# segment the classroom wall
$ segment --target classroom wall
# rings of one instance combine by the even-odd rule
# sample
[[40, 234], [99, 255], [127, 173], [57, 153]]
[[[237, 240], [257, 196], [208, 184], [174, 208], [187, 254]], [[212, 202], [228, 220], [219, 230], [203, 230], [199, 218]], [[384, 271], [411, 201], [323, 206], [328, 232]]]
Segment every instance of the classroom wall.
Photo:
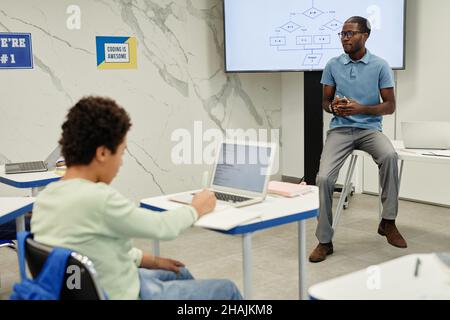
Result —
[[[195, 121], [201, 121], [203, 129], [245, 129], [253, 128], [279, 129], [281, 120], [281, 78], [280, 74], [252, 75], [226, 75], [223, 70], [223, 33], [222, 0], [160, 0], [156, 1], [102, 0], [39, 0], [2, 0], [0, 11], [0, 32], [30, 32], [33, 36], [34, 70], [0, 70], [1, 101], [0, 106], [0, 162], [44, 159], [56, 147], [61, 125], [68, 109], [81, 97], [92, 94], [113, 97], [130, 113], [133, 123], [123, 167], [113, 185], [126, 195], [137, 201], [142, 198], [200, 187], [202, 172], [210, 167], [204, 164], [176, 165], [171, 158], [171, 152], [177, 142], [171, 141], [171, 134], [178, 129], [186, 129], [193, 135]], [[135, 36], [138, 41], [138, 70], [97, 71], [95, 40], [96, 36]], [[81, 10], [81, 30], [70, 30], [65, 26], [69, 16], [66, 12], [69, 5], [78, 5]], [[0, 196], [20, 193], [2, 186]]]

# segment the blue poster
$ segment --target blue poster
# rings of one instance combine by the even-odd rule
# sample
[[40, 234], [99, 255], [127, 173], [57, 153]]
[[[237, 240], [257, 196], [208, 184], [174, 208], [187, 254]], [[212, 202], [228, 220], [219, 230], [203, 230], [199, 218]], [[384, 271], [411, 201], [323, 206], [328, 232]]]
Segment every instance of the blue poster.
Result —
[[0, 33], [0, 69], [33, 69], [33, 60], [32, 49], [31, 34], [27, 33]]
[[137, 39], [134, 37], [120, 37], [96, 36], [97, 58], [97, 66], [99, 70], [112, 69], [137, 69]]

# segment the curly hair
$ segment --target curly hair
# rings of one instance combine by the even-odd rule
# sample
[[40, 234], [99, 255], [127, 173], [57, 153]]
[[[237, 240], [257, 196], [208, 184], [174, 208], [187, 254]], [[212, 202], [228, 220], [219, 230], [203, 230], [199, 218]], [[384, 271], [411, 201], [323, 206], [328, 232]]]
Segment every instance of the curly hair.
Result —
[[117, 151], [117, 147], [122, 143], [126, 135], [132, 124], [129, 116], [126, 111], [113, 100], [108, 98], [96, 97], [85, 97], [78, 102], [70, 109], [66, 120], [62, 126], [62, 136], [59, 142], [62, 148], [62, 154], [68, 167], [75, 165], [87, 165], [93, 160], [98, 147], [103, 146], [107, 147], [113, 154]]

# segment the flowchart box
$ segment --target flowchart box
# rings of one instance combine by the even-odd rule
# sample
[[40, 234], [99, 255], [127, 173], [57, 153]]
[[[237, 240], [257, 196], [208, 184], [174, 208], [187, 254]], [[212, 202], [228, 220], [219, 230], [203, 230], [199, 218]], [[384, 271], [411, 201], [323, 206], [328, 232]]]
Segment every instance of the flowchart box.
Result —
[[270, 37], [270, 45], [273, 46], [285, 46], [286, 44], [286, 37], [281, 37], [282, 36], [278, 37]]
[[296, 39], [296, 44], [299, 45], [305, 45], [312, 44], [312, 36], [298, 36]]
[[323, 55], [321, 54], [310, 54], [306, 55], [303, 65], [308, 66], [318, 65], [320, 62]]
[[314, 36], [314, 44], [330, 44], [331, 42], [331, 37], [328, 35], [320, 35], [318, 36]]

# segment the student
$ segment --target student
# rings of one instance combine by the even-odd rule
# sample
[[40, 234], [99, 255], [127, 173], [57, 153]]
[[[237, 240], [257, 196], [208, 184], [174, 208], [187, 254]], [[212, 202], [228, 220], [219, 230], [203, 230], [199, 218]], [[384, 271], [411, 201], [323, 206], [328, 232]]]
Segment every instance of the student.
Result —
[[49, 185], [39, 194], [34, 205], [31, 227], [35, 240], [48, 245], [68, 248], [87, 256], [92, 260], [99, 276], [99, 283], [111, 299], [242, 299], [241, 295], [235, 285], [229, 280], [195, 280], [181, 262], [151, 255], [133, 247], [131, 238], [139, 238], [169, 240], [176, 238], [182, 231], [192, 226], [199, 217], [214, 210], [216, 200], [212, 192], [205, 190], [194, 197], [191, 206], [187, 206], [161, 214], [140, 208], [109, 186], [121, 166], [123, 154], [126, 148], [127, 134], [131, 126], [130, 119], [125, 110], [108, 98], [88, 97], [79, 101], [69, 112], [66, 120], [62, 127], [62, 135], [60, 143], [67, 170], [62, 180]]

